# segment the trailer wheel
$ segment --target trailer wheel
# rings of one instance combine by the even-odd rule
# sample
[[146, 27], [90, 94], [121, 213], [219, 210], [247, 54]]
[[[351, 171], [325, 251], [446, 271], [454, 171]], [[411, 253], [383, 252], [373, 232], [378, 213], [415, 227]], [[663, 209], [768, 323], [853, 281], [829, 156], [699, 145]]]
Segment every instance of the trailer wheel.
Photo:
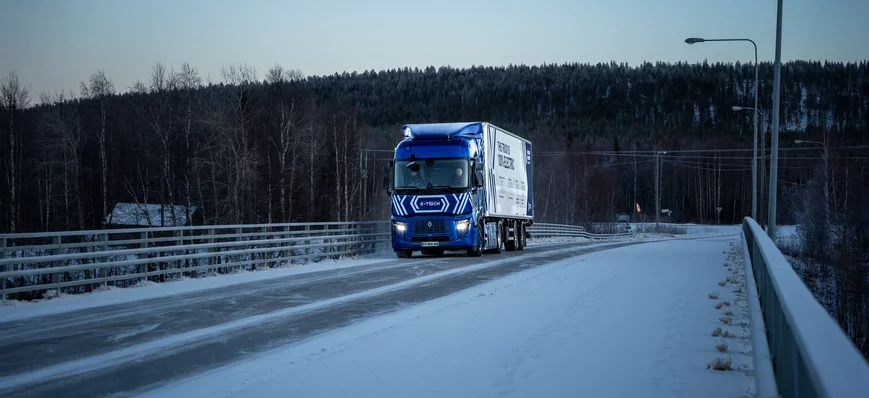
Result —
[[517, 250], [524, 250], [527, 244], [525, 226], [525, 224], [520, 222], [518, 225], [518, 240], [519, 244], [517, 248], [519, 249]]
[[395, 252], [398, 258], [411, 258], [412, 256], [413, 251], [410, 249], [400, 249]]

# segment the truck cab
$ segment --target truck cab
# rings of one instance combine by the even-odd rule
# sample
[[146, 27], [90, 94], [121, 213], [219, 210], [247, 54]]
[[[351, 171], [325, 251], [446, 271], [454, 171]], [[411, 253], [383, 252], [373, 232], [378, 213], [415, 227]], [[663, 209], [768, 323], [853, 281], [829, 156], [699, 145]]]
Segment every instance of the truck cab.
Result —
[[486, 145], [484, 141], [486, 123], [465, 123], [410, 124], [402, 126], [404, 138], [396, 147], [384, 181], [392, 203], [392, 246], [398, 256], [404, 258], [411, 257], [415, 250], [424, 254], [441, 255], [448, 250], [464, 250], [471, 256], [479, 256], [485, 251], [500, 252], [504, 226], [500, 221], [486, 225], [488, 220], [487, 194]]

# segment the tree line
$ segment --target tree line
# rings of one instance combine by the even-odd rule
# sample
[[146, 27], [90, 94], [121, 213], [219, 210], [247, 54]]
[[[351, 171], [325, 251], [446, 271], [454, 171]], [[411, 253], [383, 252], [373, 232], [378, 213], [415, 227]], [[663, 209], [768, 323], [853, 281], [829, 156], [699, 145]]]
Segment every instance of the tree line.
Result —
[[[646, 63], [635, 67], [615, 63], [493, 67], [407, 69], [304, 77], [300, 71], [276, 65], [262, 76], [249, 65], [229, 65], [222, 70], [220, 83], [204, 83], [196, 68], [185, 63], [177, 71], [157, 62], [150, 77], [121, 93], [104, 72], [96, 72], [74, 92], [39, 93], [37, 103], [14, 73], [2, 81], [2, 166], [0, 231], [9, 232], [101, 228], [115, 201], [198, 207], [206, 223], [250, 223], [386, 218], [389, 208], [378, 182], [387, 152], [369, 152], [365, 149], [392, 149], [400, 136], [397, 128], [403, 123], [473, 120], [487, 120], [532, 140], [536, 157], [534, 187], [539, 221], [578, 223], [612, 220], [618, 212], [654, 219], [654, 151], [670, 150], [660, 156], [661, 202], [678, 222], [715, 222], [719, 206], [723, 223], [736, 223], [751, 210], [751, 171], [752, 114], [730, 110], [733, 105], [753, 105], [753, 64]], [[860, 146], [869, 125], [867, 64], [795, 61], [783, 65], [782, 117], [779, 216], [782, 222], [794, 222], [805, 204], [795, 200], [821, 162], [818, 148], [793, 145], [794, 138], [829, 142], [830, 147]], [[767, 156], [760, 166], [767, 173], [772, 66], [760, 64], [760, 127]], [[861, 149], [841, 149], [828, 160], [850, 167], [849, 182], [861, 175]], [[860, 203], [860, 197], [846, 197], [852, 203]]]

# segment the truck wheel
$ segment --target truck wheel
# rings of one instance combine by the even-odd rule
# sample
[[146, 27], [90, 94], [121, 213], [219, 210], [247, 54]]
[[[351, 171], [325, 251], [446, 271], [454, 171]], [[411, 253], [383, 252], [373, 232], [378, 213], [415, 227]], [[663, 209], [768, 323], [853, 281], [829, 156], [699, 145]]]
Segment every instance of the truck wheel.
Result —
[[515, 222], [512, 222], [507, 225], [513, 226], [513, 235], [512, 233], [513, 240], [509, 240], [509, 232], [506, 230], [510, 226], [505, 226], [505, 235], [508, 239], [505, 239], [504, 246], [507, 251], [515, 251], [517, 247], [517, 242], [518, 236], [517, 231], [518, 227]]
[[478, 257], [482, 256], [483, 252], [482, 243], [483, 242], [481, 232], [478, 232], [478, 236], [474, 248], [467, 249], [467, 255], [470, 257]]
[[412, 256], [413, 251], [409, 249], [400, 249], [395, 252], [398, 258], [411, 258]]
[[519, 223], [518, 226], [518, 240], [519, 244], [517, 248], [519, 249], [517, 250], [524, 250], [527, 244], [525, 227], [524, 223]]

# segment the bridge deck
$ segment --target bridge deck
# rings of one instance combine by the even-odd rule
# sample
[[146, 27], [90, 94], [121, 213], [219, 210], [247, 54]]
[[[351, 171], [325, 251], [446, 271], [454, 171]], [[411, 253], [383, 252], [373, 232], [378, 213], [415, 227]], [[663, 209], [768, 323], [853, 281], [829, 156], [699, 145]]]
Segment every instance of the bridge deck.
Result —
[[[751, 362], [743, 304], [736, 302], [735, 284], [721, 287], [716, 283], [729, 275], [724, 263], [736, 235], [725, 237], [657, 242], [592, 243], [531, 248], [525, 252], [471, 259], [462, 257], [381, 262], [250, 283], [245, 290], [235, 286], [0, 323], [0, 396], [89, 396], [123, 392], [148, 393], [157, 396], [488, 396], [492, 395], [539, 396], [740, 396], [750, 389], [753, 380], [745, 374]], [[719, 354], [711, 332], [719, 326], [737, 336], [727, 340], [733, 371], [713, 373], [705, 365]], [[718, 319], [726, 309], [713, 308], [721, 300], [730, 300], [734, 324], [724, 325]], [[719, 301], [706, 297], [712, 291], [720, 291]]]

